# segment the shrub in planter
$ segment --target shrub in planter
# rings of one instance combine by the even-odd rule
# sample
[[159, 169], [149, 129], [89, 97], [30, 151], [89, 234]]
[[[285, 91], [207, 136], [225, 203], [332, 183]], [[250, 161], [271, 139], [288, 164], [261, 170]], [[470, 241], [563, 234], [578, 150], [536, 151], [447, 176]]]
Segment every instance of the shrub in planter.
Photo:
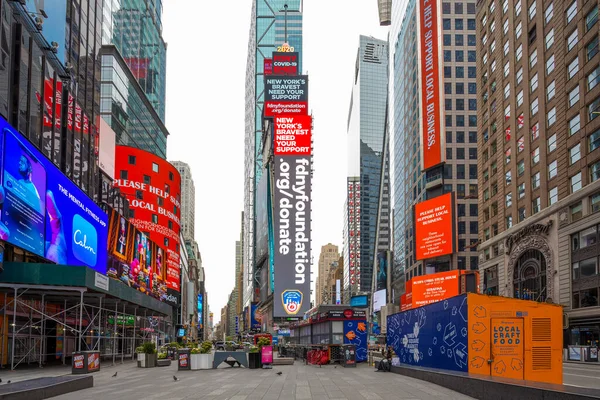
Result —
[[166, 352], [162, 352], [157, 354], [157, 366], [159, 367], [170, 366], [171, 364], [171, 359], [167, 358], [167, 354]]
[[191, 370], [207, 369], [211, 369], [213, 363], [212, 344], [210, 341], [205, 341], [198, 347], [192, 348], [191, 353]]
[[146, 342], [136, 349], [138, 352], [138, 366], [144, 368], [150, 368], [156, 366], [157, 357], [156, 350], [156, 346], [154, 342]]

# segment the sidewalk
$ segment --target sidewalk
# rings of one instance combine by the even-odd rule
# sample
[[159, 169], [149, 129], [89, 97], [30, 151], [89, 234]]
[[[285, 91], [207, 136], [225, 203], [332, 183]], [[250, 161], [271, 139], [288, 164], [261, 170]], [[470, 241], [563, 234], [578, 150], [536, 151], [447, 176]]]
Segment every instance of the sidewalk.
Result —
[[[346, 399], [357, 400], [402, 399], [407, 400], [458, 399], [462, 400], [470, 398], [439, 386], [396, 374], [375, 372], [374, 368], [363, 364], [355, 368], [343, 368], [339, 366], [307, 366], [298, 362], [289, 366], [276, 366], [268, 370], [251, 370], [243, 368], [220, 368], [216, 370], [190, 371], [177, 372], [177, 367], [174, 363], [169, 367], [145, 369], [137, 368], [135, 363], [129, 363], [115, 367], [102, 368], [100, 372], [94, 374], [94, 387], [55, 398], [61, 400], [78, 400], [116, 398], [121, 400], [158, 399], [220, 399], [243, 400], [264, 399], [268, 400], [283, 399]], [[115, 372], [119, 372], [117, 378], [111, 377]], [[173, 375], [178, 377], [180, 381], [173, 381]]]

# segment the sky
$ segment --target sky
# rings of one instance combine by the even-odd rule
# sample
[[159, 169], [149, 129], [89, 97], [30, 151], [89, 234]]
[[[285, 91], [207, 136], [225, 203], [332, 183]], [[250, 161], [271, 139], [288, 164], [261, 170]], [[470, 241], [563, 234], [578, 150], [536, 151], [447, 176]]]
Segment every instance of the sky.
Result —
[[[235, 242], [239, 240], [243, 207], [244, 154], [245, 76], [252, 0], [234, 0], [225, 9], [222, 1], [172, 0], [163, 2], [163, 35], [167, 45], [167, 80], [166, 125], [170, 133], [167, 146], [169, 161], [184, 161], [190, 165], [196, 189], [196, 215], [195, 234], [202, 256], [208, 300], [215, 324], [220, 320], [220, 312], [235, 284]], [[332, 242], [342, 250], [343, 211], [347, 171], [346, 127], [357, 51], [361, 34], [386, 40], [388, 28], [379, 26], [376, 0], [304, 0], [304, 39], [302, 57], [304, 73], [309, 75], [309, 108], [314, 118], [314, 165], [312, 217], [313, 282], [316, 275], [320, 247]]]

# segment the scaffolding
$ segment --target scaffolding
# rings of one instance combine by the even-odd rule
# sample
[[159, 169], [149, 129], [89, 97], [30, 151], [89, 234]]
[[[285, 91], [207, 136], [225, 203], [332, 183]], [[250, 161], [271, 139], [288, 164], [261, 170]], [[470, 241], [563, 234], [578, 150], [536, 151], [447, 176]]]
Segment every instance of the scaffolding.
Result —
[[145, 341], [154, 341], [158, 347], [167, 342], [173, 333], [173, 327], [168, 316], [155, 311], [103, 293], [93, 291], [86, 287], [34, 285], [25, 285], [0, 283], [0, 368], [16, 369], [19, 365], [30, 364], [38, 364], [40, 368], [47, 364], [60, 363], [65, 364], [74, 351], [99, 351], [102, 359], [111, 360], [113, 364], [135, 358], [135, 349]]

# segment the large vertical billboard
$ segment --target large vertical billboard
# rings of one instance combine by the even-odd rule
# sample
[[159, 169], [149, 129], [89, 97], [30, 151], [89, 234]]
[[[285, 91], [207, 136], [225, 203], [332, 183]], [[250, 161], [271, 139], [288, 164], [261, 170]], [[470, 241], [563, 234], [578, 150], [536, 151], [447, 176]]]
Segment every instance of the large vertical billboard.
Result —
[[442, 147], [444, 118], [443, 114], [441, 90], [442, 81], [441, 74], [441, 47], [439, 42], [440, 26], [438, 0], [417, 0], [419, 51], [419, 68], [421, 99], [421, 141], [421, 149], [422, 169], [427, 170], [443, 162]]
[[303, 115], [308, 115], [308, 76], [304, 75], [295, 76], [275, 75], [265, 76], [265, 88], [264, 95], [265, 99], [264, 108], [264, 117], [272, 117], [280, 115], [288, 115], [292, 114]]
[[80, 189], [69, 179], [31, 143], [8, 124], [4, 119], [0, 118], [0, 203], [1, 207], [0, 226], [0, 239], [59, 264], [78, 266], [87, 266], [103, 274], [106, 272], [106, 248], [108, 225], [108, 216]]
[[130, 221], [136, 228], [165, 249], [166, 279], [168, 288], [180, 293], [180, 251], [179, 247], [180, 235], [180, 201], [181, 179], [178, 170], [165, 160], [146, 151], [126, 146], [116, 146], [115, 174], [119, 179], [114, 179], [114, 186], [119, 188], [123, 194], [128, 200], [130, 208], [134, 214]]
[[361, 245], [360, 236], [360, 213], [361, 207], [360, 203], [361, 195], [361, 191], [359, 178], [348, 178], [348, 197], [347, 201], [348, 221], [348, 244], [349, 254], [346, 256], [350, 259], [347, 261], [348, 265], [349, 282], [353, 290], [360, 290], [360, 275], [361, 271], [360, 252]]
[[[275, 184], [274, 191], [274, 213], [275, 251], [274, 260], [275, 272], [273, 317], [287, 317], [300, 316], [310, 308], [311, 228], [311, 117], [305, 117], [302, 121], [296, 120], [297, 116], [275, 118], [275, 141], [278, 137], [277, 129], [286, 130], [287, 137], [275, 146], [274, 167]], [[304, 148], [307, 142], [308, 149]]]
[[450, 254], [454, 253], [454, 200], [453, 193], [449, 193], [424, 201], [415, 205], [414, 210], [415, 236], [416, 260], [422, 260]]

